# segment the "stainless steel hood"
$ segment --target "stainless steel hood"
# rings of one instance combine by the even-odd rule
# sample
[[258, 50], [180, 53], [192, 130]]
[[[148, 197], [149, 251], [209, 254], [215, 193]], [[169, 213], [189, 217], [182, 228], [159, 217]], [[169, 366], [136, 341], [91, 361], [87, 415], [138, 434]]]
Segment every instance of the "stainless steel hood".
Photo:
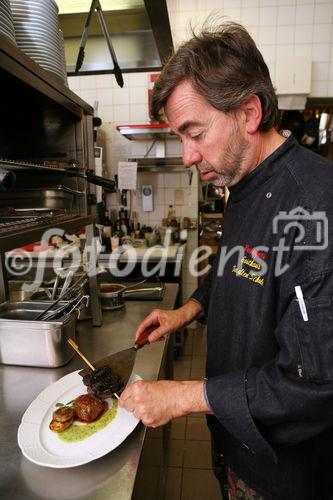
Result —
[[[167, 8], [166, 0], [124, 0], [120, 2], [115, 0], [105, 0], [101, 2], [105, 19], [114, 49], [122, 72], [149, 71], [159, 71], [163, 64], [173, 52], [173, 45]], [[74, 75], [77, 56], [90, 2], [82, 2], [87, 4], [85, 8], [70, 12], [67, 2], [66, 10], [61, 8], [64, 2], [58, 1], [60, 27], [64, 34], [67, 71], [69, 75]], [[89, 30], [89, 34], [85, 49], [85, 59], [79, 74], [104, 73], [113, 73], [113, 64], [96, 15], [94, 15]], [[79, 2], [72, 2], [74, 6]]]

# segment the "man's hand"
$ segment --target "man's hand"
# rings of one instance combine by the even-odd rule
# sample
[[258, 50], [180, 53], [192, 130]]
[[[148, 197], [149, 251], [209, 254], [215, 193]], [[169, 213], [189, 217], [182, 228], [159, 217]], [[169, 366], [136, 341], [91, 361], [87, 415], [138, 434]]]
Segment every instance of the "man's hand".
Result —
[[198, 317], [202, 312], [202, 306], [198, 303], [192, 300], [190, 300], [187, 304], [175, 310], [170, 310], [154, 309], [141, 323], [136, 331], [135, 340], [138, 341], [149, 331], [151, 332], [147, 340], [151, 343], [163, 338], [166, 334], [173, 333]]
[[137, 418], [141, 419], [146, 426], [155, 427], [166, 424], [172, 419], [195, 412], [210, 412], [204, 396], [203, 381], [170, 381], [162, 380], [160, 381], [138, 381], [128, 385], [121, 395], [119, 401], [119, 405], [129, 411], [134, 413]]

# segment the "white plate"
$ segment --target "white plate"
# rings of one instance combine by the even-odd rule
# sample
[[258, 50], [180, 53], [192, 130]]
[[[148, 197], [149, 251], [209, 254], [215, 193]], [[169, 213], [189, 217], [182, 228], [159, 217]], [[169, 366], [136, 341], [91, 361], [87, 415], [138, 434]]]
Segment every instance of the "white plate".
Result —
[[[24, 456], [33, 463], [43, 466], [55, 468], [65, 468], [78, 466], [87, 463], [103, 456], [119, 446], [135, 428], [139, 421], [132, 413], [118, 407], [116, 417], [106, 427], [80, 442], [74, 443], [68, 443], [61, 441], [57, 434], [49, 429], [49, 423], [52, 419], [52, 414], [58, 401], [65, 403], [86, 392], [81, 378], [78, 371], [69, 374], [47, 387], [30, 405], [24, 414], [18, 430], [18, 444]], [[142, 379], [137, 375], [132, 375], [128, 383]], [[112, 399], [107, 399], [110, 408]]]

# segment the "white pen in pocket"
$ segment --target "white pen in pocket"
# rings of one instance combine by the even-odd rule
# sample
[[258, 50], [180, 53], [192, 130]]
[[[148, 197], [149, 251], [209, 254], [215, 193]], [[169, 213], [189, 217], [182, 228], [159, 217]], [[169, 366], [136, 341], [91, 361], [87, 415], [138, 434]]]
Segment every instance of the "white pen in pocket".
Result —
[[306, 307], [302, 291], [301, 286], [295, 286], [295, 290], [296, 296], [298, 300], [300, 310], [304, 321], [308, 321], [308, 316]]

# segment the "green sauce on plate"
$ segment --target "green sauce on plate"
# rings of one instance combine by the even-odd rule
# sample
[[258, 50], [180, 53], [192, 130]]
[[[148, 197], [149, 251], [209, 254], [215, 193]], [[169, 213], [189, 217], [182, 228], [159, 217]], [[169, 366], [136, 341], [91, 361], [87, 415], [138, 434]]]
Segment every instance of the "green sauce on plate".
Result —
[[74, 423], [68, 428], [58, 434], [59, 439], [65, 442], [69, 443], [80, 442], [106, 427], [115, 417], [117, 412], [117, 402], [113, 401], [112, 407], [105, 412], [97, 421], [91, 423], [87, 423], [82, 425], [78, 425]]

